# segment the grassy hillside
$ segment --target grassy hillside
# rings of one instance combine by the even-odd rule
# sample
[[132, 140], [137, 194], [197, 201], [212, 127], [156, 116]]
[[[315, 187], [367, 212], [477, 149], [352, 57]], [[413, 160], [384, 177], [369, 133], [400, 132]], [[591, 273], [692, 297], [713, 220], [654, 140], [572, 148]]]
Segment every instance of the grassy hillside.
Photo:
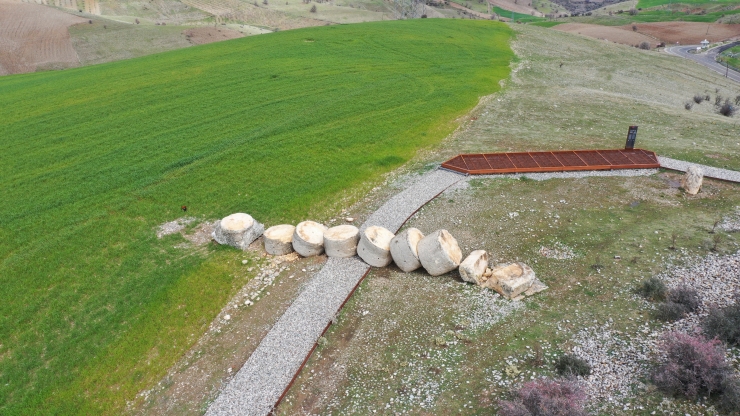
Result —
[[477, 103], [479, 96], [499, 90], [498, 81], [508, 75], [510, 29], [497, 22], [427, 19], [296, 30], [185, 49], [127, 61], [62, 71], [0, 78], [0, 133], [4, 149], [0, 156], [0, 334], [0, 414], [118, 413], [137, 392], [153, 384], [196, 339], [243, 280], [235, 278], [234, 266], [244, 256], [228, 249], [209, 246], [200, 254], [178, 248], [184, 240], [178, 234], [159, 240], [154, 236], [157, 225], [180, 217], [183, 203], [196, 218], [218, 218], [237, 211], [248, 212], [269, 225], [325, 212], [348, 190], [360, 190], [412, 157], [419, 148], [437, 143], [455, 128], [454, 120]]

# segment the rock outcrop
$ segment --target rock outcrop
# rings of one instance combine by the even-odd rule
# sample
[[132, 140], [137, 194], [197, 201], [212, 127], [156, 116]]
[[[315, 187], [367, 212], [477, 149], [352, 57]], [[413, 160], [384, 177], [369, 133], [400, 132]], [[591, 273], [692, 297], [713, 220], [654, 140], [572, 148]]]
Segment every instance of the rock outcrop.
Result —
[[388, 265], [392, 262], [392, 257], [390, 251], [390, 244], [395, 234], [384, 228], [377, 226], [370, 226], [361, 233], [360, 240], [357, 249], [357, 253], [364, 262], [375, 267], [384, 267]]
[[328, 229], [323, 235], [324, 241], [324, 248], [328, 257], [338, 257], [342, 258], [351, 257], [357, 254], [357, 246], [360, 239], [359, 230], [357, 227], [350, 225], [340, 225]]
[[302, 256], [309, 257], [319, 255], [324, 252], [324, 232], [327, 231], [327, 227], [314, 221], [303, 221], [297, 225], [294, 234], [293, 232], [292, 245], [294, 250]]
[[264, 226], [256, 221], [249, 215], [245, 213], [235, 213], [224, 218], [218, 222], [212, 236], [215, 241], [223, 245], [228, 245], [245, 251], [251, 243], [262, 235], [264, 230]]
[[438, 230], [420, 240], [417, 247], [420, 262], [424, 268], [430, 275], [435, 276], [441, 275], [449, 272], [455, 269], [459, 266], [462, 259], [462, 253], [455, 238], [446, 230]]
[[296, 227], [288, 224], [283, 224], [270, 227], [264, 233], [264, 242], [265, 250], [268, 254], [275, 255], [285, 255], [293, 252], [292, 240]]
[[421, 267], [418, 254], [418, 242], [425, 237], [417, 228], [410, 228], [397, 235], [391, 240], [390, 249], [391, 255], [396, 265], [404, 272], [411, 272]]

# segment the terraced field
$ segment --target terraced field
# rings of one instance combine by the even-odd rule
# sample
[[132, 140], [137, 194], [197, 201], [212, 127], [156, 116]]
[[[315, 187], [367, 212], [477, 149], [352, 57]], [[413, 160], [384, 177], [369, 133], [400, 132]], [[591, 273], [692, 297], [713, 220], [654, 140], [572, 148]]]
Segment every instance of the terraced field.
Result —
[[152, 386], [197, 340], [229, 298], [256, 274], [239, 268], [245, 253], [208, 245], [196, 246], [179, 234], [156, 238], [158, 225], [184, 216], [179, 207], [187, 204], [192, 226], [243, 210], [269, 225], [311, 217], [320, 220], [364, 195], [384, 174], [405, 162], [421, 148], [438, 143], [456, 127], [456, 119], [478, 103], [479, 97], [499, 90], [499, 81], [509, 75], [509, 28], [497, 22], [425, 19], [303, 29], [216, 43], [131, 60], [63, 71], [9, 76], [0, 79], [0, 135], [5, 149], [0, 155], [0, 339], [0, 414], [120, 414], [137, 393]]

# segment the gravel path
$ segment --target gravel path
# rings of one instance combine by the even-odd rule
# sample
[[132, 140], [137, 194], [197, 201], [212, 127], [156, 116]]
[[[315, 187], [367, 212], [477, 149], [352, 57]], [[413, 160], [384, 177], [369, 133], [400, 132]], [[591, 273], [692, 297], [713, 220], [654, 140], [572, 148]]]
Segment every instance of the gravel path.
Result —
[[[209, 408], [206, 414], [211, 416], [230, 415], [265, 415], [269, 413], [297, 372], [328, 324], [370, 268], [357, 257], [346, 259], [330, 258], [322, 269], [308, 284], [304, 290], [270, 331], [245, 364]], [[555, 178], [576, 178], [596, 176], [642, 176], [657, 173], [655, 169], [602, 171], [587, 171], [465, 176], [454, 172], [438, 169], [423, 175], [411, 185], [388, 201], [369, 217], [360, 229], [373, 225], [382, 226], [395, 233], [417, 210], [449, 187], [476, 178], [517, 178], [523, 176], [536, 180], [543, 180]], [[740, 182], [740, 172], [736, 172], [699, 165], [704, 169], [705, 176]], [[684, 171], [691, 163], [659, 157], [662, 167]]]
[[740, 172], [736, 171], [712, 167], [704, 165], [658, 156], [661, 167], [668, 169], [685, 172], [689, 166], [694, 165], [701, 168], [705, 177], [707, 177], [729, 181], [734, 182], [740, 182]]
[[[206, 415], [265, 415], [269, 413], [297, 372], [330, 321], [370, 268], [357, 257], [346, 259], [330, 258], [320, 272], [316, 275], [270, 331], [244, 365], [208, 409]], [[363, 229], [371, 225], [380, 225], [395, 233], [410, 216], [426, 203], [455, 183], [465, 179], [463, 175], [441, 170], [435, 170], [422, 176], [410, 186], [389, 200], [362, 225]]]

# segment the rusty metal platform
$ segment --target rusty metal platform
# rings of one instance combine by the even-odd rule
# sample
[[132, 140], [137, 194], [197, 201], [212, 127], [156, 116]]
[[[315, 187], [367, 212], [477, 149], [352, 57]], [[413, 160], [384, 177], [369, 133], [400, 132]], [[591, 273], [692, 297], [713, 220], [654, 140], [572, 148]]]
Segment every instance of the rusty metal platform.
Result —
[[655, 153], [651, 151], [640, 149], [616, 149], [614, 150], [586, 150], [535, 152], [518, 152], [475, 154], [461, 154], [443, 163], [443, 168], [471, 175], [512, 173], [593, 170], [637, 169], [659, 168], [660, 164]]

